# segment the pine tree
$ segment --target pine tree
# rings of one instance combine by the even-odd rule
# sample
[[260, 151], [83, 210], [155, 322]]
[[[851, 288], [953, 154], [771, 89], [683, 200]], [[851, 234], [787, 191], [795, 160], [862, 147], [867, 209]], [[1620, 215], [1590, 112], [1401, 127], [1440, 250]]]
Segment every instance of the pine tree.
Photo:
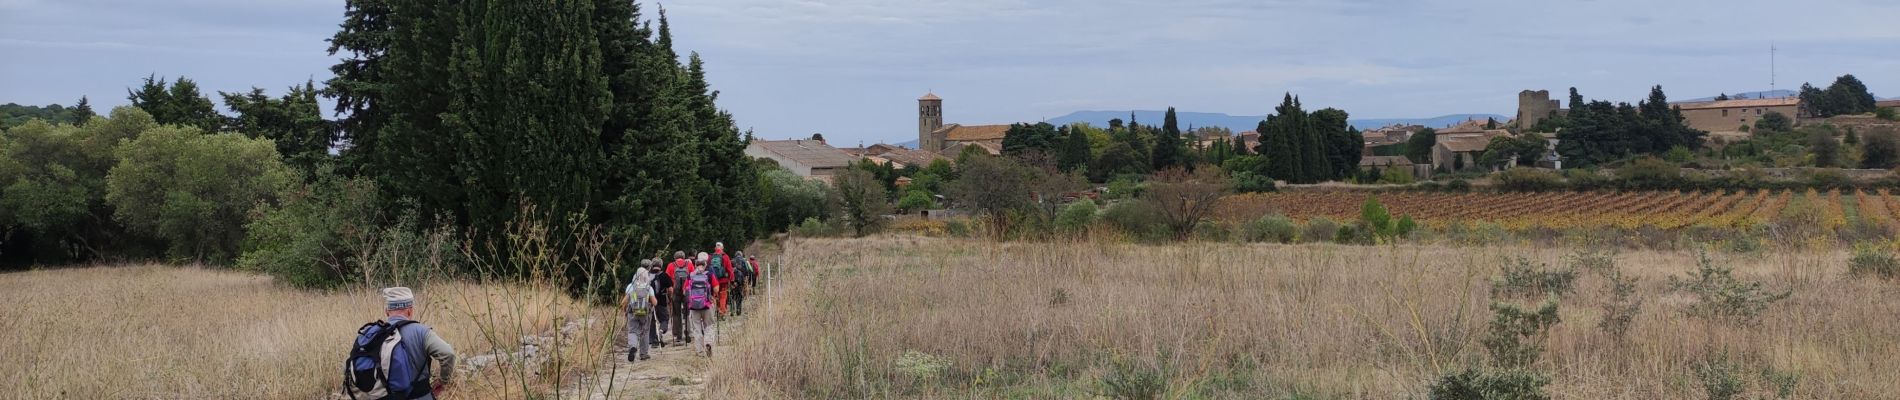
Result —
[[[744, 153], [746, 144], [741, 141], [740, 133], [730, 114], [716, 109], [717, 93], [706, 80], [703, 62], [697, 53], [692, 53], [690, 57], [683, 94], [690, 97], [687, 102], [698, 132], [700, 177], [707, 181], [700, 197], [707, 222], [703, 231], [706, 240], [738, 243], [756, 236], [759, 209], [755, 200], [757, 187], [753, 182], [756, 176], [754, 165]], [[885, 168], [893, 181], [896, 175], [887, 164]], [[702, 243], [703, 247], [713, 243]]]
[[90, 106], [88, 97], [82, 96], [75, 106], [69, 109], [71, 119], [73, 124], [77, 126], [83, 126], [94, 117], [98, 116]]
[[1091, 155], [1090, 143], [1086, 131], [1065, 125], [1063, 135], [1063, 142], [1061, 150], [1058, 156], [1058, 168], [1064, 172], [1071, 172], [1089, 164]]
[[128, 89], [128, 99], [133, 105], [151, 114], [155, 121], [162, 125], [174, 125], [195, 127], [206, 133], [214, 133], [220, 130], [223, 124], [223, 117], [217, 113], [211, 101], [200, 93], [195, 82], [182, 76], [168, 85], [166, 79], [153, 75], [146, 78], [140, 88], [136, 90]]

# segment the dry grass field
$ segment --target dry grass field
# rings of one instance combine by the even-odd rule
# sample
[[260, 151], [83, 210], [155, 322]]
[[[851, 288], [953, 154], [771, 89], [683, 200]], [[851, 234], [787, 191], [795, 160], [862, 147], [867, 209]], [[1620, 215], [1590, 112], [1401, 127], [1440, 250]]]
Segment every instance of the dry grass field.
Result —
[[[712, 366], [711, 398], [1081, 398], [1135, 394], [1166, 398], [1424, 398], [1436, 378], [1485, 363], [1492, 277], [1514, 256], [1562, 269], [1573, 250], [1556, 248], [1194, 244], [1174, 245], [1004, 243], [911, 237], [879, 237], [866, 239], [800, 239], [788, 245], [776, 305], [750, 318], [745, 336]], [[1732, 267], [1736, 276], [1793, 295], [1768, 306], [1755, 324], [1691, 316], [1686, 312], [1698, 298], [1669, 288], [1669, 279], [1696, 269], [1696, 253], [1640, 251], [1616, 255], [1617, 267], [1637, 280], [1635, 298], [1643, 301], [1626, 336], [1619, 338], [1598, 327], [1611, 300], [1605, 278], [1583, 272], [1560, 304], [1560, 321], [1550, 330], [1540, 357], [1530, 368], [1552, 377], [1547, 392], [1560, 399], [1703, 398], [1710, 385], [1739, 387], [1744, 398], [1900, 398], [1900, 304], [1900, 284], [1846, 274], [1846, 251], [1773, 251], [1751, 254], [1711, 254], [1715, 264]]]
[[[209, 398], [220, 399], [326, 398], [341, 386], [341, 363], [359, 325], [382, 316], [380, 297], [370, 288], [320, 292], [285, 289], [262, 275], [199, 268], [150, 265], [61, 269], [0, 274], [0, 361], [0, 398], [65, 399]], [[443, 283], [418, 286], [418, 318], [456, 346], [464, 362], [476, 356], [519, 343], [521, 335], [548, 332], [568, 321], [604, 316], [613, 312], [573, 302], [558, 292], [529, 285]], [[549, 390], [574, 371], [585, 371], [600, 360], [592, 346], [610, 345], [614, 327], [609, 324], [578, 330], [554, 360], [532, 368], [490, 367], [460, 374], [452, 398], [522, 398]]]

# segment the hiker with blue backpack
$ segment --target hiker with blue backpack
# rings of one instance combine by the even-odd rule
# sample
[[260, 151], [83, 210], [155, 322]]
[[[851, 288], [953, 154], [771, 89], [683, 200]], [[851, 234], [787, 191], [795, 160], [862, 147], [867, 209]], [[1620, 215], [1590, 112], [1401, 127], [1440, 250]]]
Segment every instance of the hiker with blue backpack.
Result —
[[732, 275], [734, 279], [724, 284], [731, 297], [731, 311], [733, 315], [743, 315], [743, 306], [750, 282], [755, 278], [751, 261], [746, 256], [742, 250], [734, 252], [732, 259], [733, 267]]
[[[360, 328], [344, 370], [344, 393], [351, 399], [419, 399], [434, 400], [436, 395], [444, 393], [453, 376], [457, 357], [453, 347], [434, 333], [429, 327], [413, 319], [415, 300], [413, 291], [405, 286], [382, 289], [386, 319], [368, 323]], [[439, 372], [433, 381], [430, 377], [432, 359]]]
[[[650, 344], [649, 337], [655, 321], [655, 296], [650, 284], [653, 278], [645, 265], [636, 271], [634, 278], [625, 289], [623, 302], [628, 324], [627, 338], [629, 347], [627, 361], [645, 360], [649, 359]], [[650, 261], [643, 260], [643, 264], [651, 264]]]
[[[717, 281], [706, 268], [699, 268], [689, 274], [684, 294], [691, 335], [700, 338], [694, 353], [711, 357], [716, 334], [716, 300], [713, 296], [717, 289]], [[702, 265], [710, 261], [710, 256], [703, 252], [698, 254], [698, 260]], [[705, 348], [703, 354], [699, 351], [701, 347]]]

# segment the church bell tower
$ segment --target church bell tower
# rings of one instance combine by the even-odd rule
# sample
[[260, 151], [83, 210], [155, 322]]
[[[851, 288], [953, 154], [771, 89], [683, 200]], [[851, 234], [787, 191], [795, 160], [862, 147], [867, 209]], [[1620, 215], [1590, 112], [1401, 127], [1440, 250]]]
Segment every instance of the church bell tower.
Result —
[[932, 93], [928, 93], [918, 99], [919, 130], [918, 145], [920, 149], [934, 152], [943, 150], [942, 139], [932, 134], [943, 127], [942, 107], [942, 99]]

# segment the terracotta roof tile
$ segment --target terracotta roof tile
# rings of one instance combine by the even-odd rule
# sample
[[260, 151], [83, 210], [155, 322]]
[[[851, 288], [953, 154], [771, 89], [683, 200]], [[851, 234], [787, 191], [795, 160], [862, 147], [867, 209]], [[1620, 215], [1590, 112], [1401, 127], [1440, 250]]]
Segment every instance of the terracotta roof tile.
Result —
[[976, 125], [972, 126], [957, 124], [952, 124], [943, 128], [946, 132], [945, 140], [956, 141], [969, 141], [998, 140], [1003, 139], [1010, 125]]
[[787, 140], [777, 141], [755, 140], [751, 143], [760, 146], [763, 150], [814, 168], [833, 168], [849, 166], [854, 160], [851, 155], [837, 148], [828, 145], [821, 141], [807, 140]]
[[1799, 104], [1799, 98], [1778, 98], [1774, 99], [1750, 99], [1678, 103], [1672, 104], [1686, 110], [1755, 107], [1793, 106]]

